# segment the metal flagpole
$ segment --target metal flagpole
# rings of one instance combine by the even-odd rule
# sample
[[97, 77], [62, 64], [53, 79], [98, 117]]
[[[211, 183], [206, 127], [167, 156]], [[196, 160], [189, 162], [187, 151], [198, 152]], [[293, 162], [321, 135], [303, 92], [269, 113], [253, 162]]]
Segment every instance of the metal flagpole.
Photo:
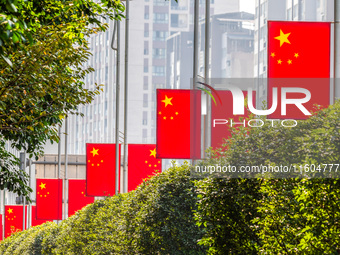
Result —
[[257, 51], [257, 74], [256, 93], [256, 104], [259, 108], [260, 104], [259, 101], [260, 95], [259, 97], [260, 77], [260, 51], [261, 33], [261, 0], [258, 0], [258, 10], [257, 15], [258, 23], [257, 44], [258, 44]]
[[[25, 167], [26, 169], [26, 161], [25, 163], [26, 157], [26, 152], [21, 152], [20, 155], [20, 167], [22, 171], [26, 172]], [[25, 219], [26, 215], [25, 210], [25, 197], [24, 194], [22, 197], [23, 201], [23, 230], [25, 230]]]
[[128, 180], [127, 171], [127, 137], [128, 131], [127, 127], [128, 123], [128, 69], [129, 37], [129, 0], [126, 0], [126, 4], [125, 31], [125, 64], [124, 75], [125, 73], [124, 80], [124, 148], [123, 169], [123, 192], [127, 192], [127, 184]]
[[3, 240], [2, 238], [3, 241], [5, 238], [5, 203], [6, 205], [5, 200], [6, 196], [5, 192], [5, 188], [3, 191], [3, 212], [2, 223], [3, 221], [2, 227]]
[[65, 164], [65, 168], [64, 185], [64, 219], [67, 219], [68, 213], [67, 214], [68, 198], [68, 176], [67, 178], [68, 170], [68, 117], [66, 117], [65, 120], [65, 160], [64, 158]]
[[[199, 64], [199, 1], [194, 1], [194, 40], [193, 45], [194, 49], [193, 56], [193, 90], [195, 91], [197, 87], [197, 79]], [[193, 160], [192, 163], [195, 164], [197, 160]], [[196, 141], [192, 141], [195, 143], [196, 143]]]
[[[210, 60], [210, 0], [206, 0], [205, 15], [205, 83], [208, 83], [209, 76]], [[205, 151], [210, 147], [211, 135], [210, 127], [211, 111], [211, 101], [208, 94], [206, 94], [206, 106], [207, 106], [205, 118], [204, 117], [205, 123], [204, 122], [205, 128], [205, 132], [204, 137], [205, 135], [204, 143], [204, 158], [206, 158], [206, 153]]]
[[294, 18], [294, 0], [291, 1], [292, 6], [291, 8], [292, 14], [291, 19], [293, 22]]
[[[57, 175], [58, 181], [59, 181], [61, 173], [61, 127], [59, 127], [58, 134], [59, 138], [58, 147], [58, 170]], [[57, 223], [59, 223], [59, 219], [58, 218]], [[59, 183], [58, 185], [58, 190], [59, 188]], [[59, 194], [59, 189], [58, 192]]]
[[193, 61], [193, 89], [195, 90], [197, 86], [197, 78], [199, 65], [198, 61], [199, 63], [199, 1], [194, 1], [194, 39], [193, 46], [194, 44]]
[[117, 53], [116, 62], [116, 108], [115, 135], [115, 165], [116, 169], [115, 174], [115, 194], [118, 195], [119, 191], [119, 174], [120, 170], [119, 159], [119, 113], [120, 93], [120, 21], [116, 21], [117, 37], [117, 50], [116, 55]]
[[298, 20], [301, 21], [302, 19], [303, 12], [301, 11], [303, 10], [302, 7], [303, 3], [302, 0], [298, 0]]
[[[32, 227], [31, 226], [31, 212], [32, 202], [29, 202], [27, 212], [28, 212], [27, 227], [28, 228]], [[32, 161], [30, 157], [28, 162], [29, 168], [29, 187], [32, 187], [32, 168], [31, 170], [32, 166]], [[29, 197], [31, 200], [31, 193], [29, 193]]]

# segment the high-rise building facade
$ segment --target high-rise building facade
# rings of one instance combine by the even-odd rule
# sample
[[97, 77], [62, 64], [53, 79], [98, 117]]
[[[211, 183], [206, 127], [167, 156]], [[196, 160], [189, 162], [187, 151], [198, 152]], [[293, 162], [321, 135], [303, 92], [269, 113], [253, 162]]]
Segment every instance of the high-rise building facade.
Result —
[[[254, 32], [254, 15], [249, 13], [241, 12], [230, 12], [230, 13], [211, 15], [211, 22], [209, 73], [209, 78], [254, 78], [253, 70], [254, 60], [253, 56]], [[193, 63], [192, 64], [193, 54], [193, 33], [180, 31], [173, 34], [167, 40], [167, 57], [166, 88], [189, 89], [192, 85], [190, 81], [192, 77]], [[201, 36], [200, 37], [200, 49], [199, 74], [204, 78], [204, 61], [205, 39], [205, 20], [203, 19], [200, 25]]]
[[[156, 88], [166, 88], [166, 69], [167, 65], [166, 58], [167, 38], [178, 32], [189, 32], [192, 43], [194, 0], [169, 1], [159, 0], [130, 1], [130, 35], [129, 58], [129, 96], [128, 101], [129, 105], [128, 116], [128, 143], [155, 143], [156, 131]], [[85, 142], [114, 142], [115, 118], [115, 96], [116, 77], [115, 73], [116, 59], [115, 53], [111, 48], [111, 40], [114, 22], [110, 21], [110, 28], [107, 32], [93, 35], [89, 38], [92, 55], [87, 64], [96, 70], [85, 78], [86, 88], [93, 89], [95, 83], [105, 85], [101, 94], [95, 98], [94, 102], [89, 105], [78, 107], [85, 117], [73, 116], [69, 119], [71, 128], [69, 134], [70, 154], [85, 154]], [[230, 0], [226, 2], [221, 0], [213, 0], [211, 4], [211, 13], [239, 12], [239, 0]], [[120, 130], [123, 131], [123, 107], [124, 99], [123, 94], [124, 44], [124, 25], [124, 19], [121, 23], [121, 79]], [[203, 18], [205, 1], [200, 0], [200, 13]], [[123, 141], [124, 135], [121, 131], [120, 140]], [[187, 74], [192, 76], [192, 71]], [[193, 62], [192, 57], [188, 61]]]

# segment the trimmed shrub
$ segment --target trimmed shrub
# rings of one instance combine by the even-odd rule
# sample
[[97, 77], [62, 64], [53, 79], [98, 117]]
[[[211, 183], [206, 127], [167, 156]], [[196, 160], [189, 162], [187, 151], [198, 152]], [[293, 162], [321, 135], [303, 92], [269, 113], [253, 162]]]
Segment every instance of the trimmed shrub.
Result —
[[198, 245], [198, 241], [203, 235], [203, 229], [195, 224], [194, 215], [197, 199], [196, 189], [193, 181], [190, 177], [189, 165], [185, 164], [181, 166], [175, 166], [166, 171], [155, 176], [144, 182], [134, 191], [97, 201], [87, 206], [60, 224], [48, 223], [14, 235], [0, 244], [0, 249], [5, 252], [0, 254], [20, 254], [118, 254], [205, 254], [203, 246]]
[[[230, 165], [238, 167], [267, 165], [276, 166], [295, 166], [299, 169], [308, 170], [301, 174], [293, 174], [283, 179], [271, 178], [258, 180], [257, 175], [249, 175], [250, 179], [237, 179], [226, 175], [221, 179], [211, 177], [197, 181], [197, 186], [199, 195], [198, 210], [196, 214], [196, 218], [199, 224], [204, 225], [207, 229], [200, 243], [206, 246], [209, 254], [338, 254], [340, 239], [340, 204], [338, 200], [340, 193], [339, 169], [335, 170], [336, 164], [340, 164], [340, 99], [333, 105], [317, 112], [307, 120], [299, 121], [297, 126], [293, 128], [286, 128], [279, 125], [275, 127], [268, 125], [256, 128], [242, 128], [234, 129], [233, 135], [222, 148], [212, 155], [211, 159], [201, 165]], [[329, 165], [326, 172], [324, 164], [334, 164], [332, 172]], [[311, 164], [316, 167], [312, 171]]]

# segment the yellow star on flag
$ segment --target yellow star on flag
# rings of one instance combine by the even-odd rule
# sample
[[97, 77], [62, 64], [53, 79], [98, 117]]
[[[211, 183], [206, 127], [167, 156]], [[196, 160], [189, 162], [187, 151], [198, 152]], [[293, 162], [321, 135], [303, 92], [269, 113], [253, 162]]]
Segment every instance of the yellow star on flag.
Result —
[[45, 189], [46, 187], [46, 183], [40, 182], [42, 183], [38, 186], [42, 189]]
[[172, 99], [173, 98], [168, 98], [165, 94], [165, 99], [161, 101], [165, 103], [165, 107], [169, 106], [167, 105], [172, 105], [171, 101]]
[[93, 148], [93, 149], [90, 153], [94, 154], [93, 155], [93, 158], [95, 155], [99, 155], [98, 152], [99, 149], [97, 149]]
[[271, 54], [271, 57], [275, 57], [275, 53], [273, 51]]
[[300, 54], [296, 53], [295, 52], [294, 57], [298, 58], [300, 56], [298, 55]]
[[149, 155], [152, 156], [156, 157], [156, 147], [154, 150], [150, 150], [151, 154]]
[[292, 60], [289, 59], [287, 62], [288, 64], [292, 64]]
[[11, 208], [9, 208], [8, 211], [9, 214], [13, 213], [13, 209]]
[[275, 37], [275, 39], [279, 40], [280, 42], [280, 47], [285, 43], [291, 44], [289, 40], [288, 41], [288, 36], [292, 33], [288, 33], [284, 34], [282, 30], [280, 28], [280, 36]]
[[282, 60], [280, 58], [277, 62], [279, 63], [277, 64], [281, 64], [282, 62]]

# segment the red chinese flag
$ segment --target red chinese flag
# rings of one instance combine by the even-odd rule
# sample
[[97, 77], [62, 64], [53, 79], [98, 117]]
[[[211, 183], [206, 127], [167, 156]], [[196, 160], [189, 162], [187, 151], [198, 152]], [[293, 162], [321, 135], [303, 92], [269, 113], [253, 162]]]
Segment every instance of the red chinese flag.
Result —
[[153, 175], [158, 172], [161, 172], [162, 165], [161, 160], [156, 158], [156, 144], [130, 144], [128, 147], [128, 191], [134, 190], [137, 186], [141, 184], [143, 180]]
[[23, 206], [21, 205], [6, 205], [5, 208], [5, 238], [9, 237], [11, 234], [22, 231], [23, 229]]
[[[88, 143], [86, 146], [86, 196], [113, 196], [115, 193], [115, 170], [116, 172], [115, 165], [115, 144], [95, 144]], [[120, 164], [120, 144], [119, 146], [119, 166]]]
[[[211, 146], [215, 149], [221, 146], [226, 141], [223, 139], [227, 139], [231, 136], [230, 127], [235, 127], [244, 126], [244, 121], [248, 116], [247, 108], [244, 108], [244, 115], [233, 115], [233, 99], [231, 91], [218, 90], [217, 93], [221, 100], [222, 101], [216, 100], [216, 105], [212, 99], [211, 102]], [[248, 93], [245, 91], [243, 91], [244, 98], [246, 99]], [[253, 93], [253, 103], [255, 106], [255, 93]], [[246, 120], [245, 125], [248, 125]], [[256, 123], [251, 124], [256, 126]]]
[[36, 206], [32, 205], [32, 209], [30, 210], [32, 210], [31, 219], [32, 217], [31, 221], [31, 225], [32, 227], [35, 226], [40, 225], [47, 222], [51, 222], [51, 220], [38, 220], [36, 217]]
[[[330, 94], [330, 23], [322, 22], [298, 22], [276, 21], [268, 21], [268, 106], [271, 106], [273, 95], [273, 87], [278, 88], [278, 105], [276, 111], [268, 117], [275, 119], [306, 119], [310, 115], [305, 115], [298, 107], [293, 104], [288, 104], [286, 108], [286, 116], [281, 111], [281, 95], [282, 87], [291, 88], [300, 88], [307, 89], [311, 94], [311, 99], [302, 105], [310, 112], [315, 110], [315, 103], [324, 107], [329, 106]], [[306, 97], [305, 93], [297, 92], [289, 92], [285, 95], [287, 99], [302, 99]]]
[[201, 112], [200, 114], [201, 104], [200, 99], [201, 95], [200, 91], [187, 90], [157, 89], [157, 127], [156, 144], [157, 158], [182, 159], [200, 159], [200, 134]]
[[0, 241], [4, 240], [3, 239], [3, 231], [2, 218], [2, 214], [0, 214]]
[[87, 197], [86, 194], [86, 180], [82, 180], [76, 179], [78, 180], [69, 180], [69, 184], [68, 189], [69, 193], [68, 194], [68, 215], [69, 217], [73, 215], [76, 211], [80, 210], [85, 206], [94, 202], [94, 197]]
[[37, 179], [36, 192], [36, 220], [62, 220], [62, 197], [63, 179]]

